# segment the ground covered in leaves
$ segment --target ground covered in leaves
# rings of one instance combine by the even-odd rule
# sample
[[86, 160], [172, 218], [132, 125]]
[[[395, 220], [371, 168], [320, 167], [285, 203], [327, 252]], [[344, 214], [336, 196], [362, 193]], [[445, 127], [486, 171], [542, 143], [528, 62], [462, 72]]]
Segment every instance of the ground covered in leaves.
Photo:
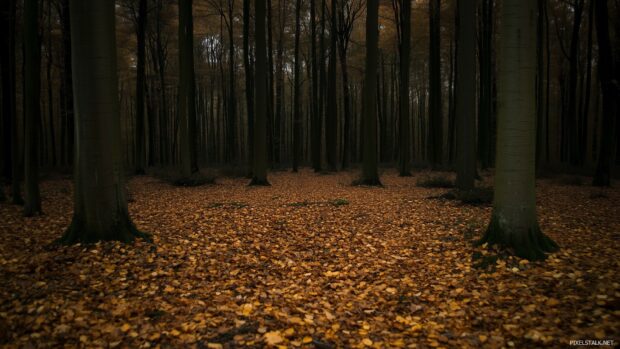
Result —
[[63, 345], [93, 347], [169, 348], [174, 347], [218, 348], [275, 346], [312, 348], [395, 347], [563, 347], [577, 339], [615, 339], [617, 345], [620, 331], [620, 249], [620, 190], [611, 188], [603, 192], [587, 186], [567, 185], [552, 179], [538, 180], [538, 197], [540, 225], [563, 249], [544, 262], [530, 263], [471, 245], [481, 235], [490, 216], [490, 206], [467, 206], [440, 197], [447, 189], [422, 188], [415, 185], [421, 174], [404, 179], [389, 171], [382, 175], [383, 188], [351, 187], [355, 174], [318, 175], [306, 170], [297, 174], [282, 172], [270, 174], [271, 187], [247, 187], [245, 179], [218, 179], [217, 184], [192, 188], [178, 188], [151, 177], [133, 178], [129, 183], [131, 214], [139, 229], [153, 234], [154, 245], [140, 240], [133, 244], [103, 243], [91, 246], [58, 247], [51, 244], [71, 222], [72, 188], [70, 180], [49, 180], [42, 183], [44, 216], [23, 219], [18, 207], [0, 203], [0, 345], [8, 347], [57, 347]]

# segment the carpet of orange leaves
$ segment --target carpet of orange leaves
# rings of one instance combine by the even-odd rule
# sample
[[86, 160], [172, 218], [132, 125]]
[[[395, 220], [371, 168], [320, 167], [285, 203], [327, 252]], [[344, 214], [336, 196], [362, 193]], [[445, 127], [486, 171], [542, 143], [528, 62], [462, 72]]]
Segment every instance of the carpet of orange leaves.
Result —
[[[51, 244], [70, 223], [72, 207], [70, 180], [49, 180], [42, 182], [43, 217], [23, 218], [19, 207], [0, 203], [0, 347], [56, 347], [60, 346], [156, 348], [185, 347], [216, 348], [280, 346], [309, 348], [384, 347], [564, 347], [573, 339], [619, 339], [620, 327], [620, 244], [620, 189], [608, 189], [601, 193], [587, 186], [567, 186], [550, 179], [538, 180], [539, 217], [542, 229], [563, 248], [544, 262], [529, 262], [471, 245], [481, 234], [490, 215], [490, 206], [465, 206], [453, 201], [428, 198], [446, 191], [416, 187], [416, 177], [401, 178], [391, 171], [382, 174], [383, 188], [352, 187], [353, 173], [322, 175], [305, 170], [298, 174], [279, 172], [270, 174], [271, 187], [247, 187], [245, 179], [219, 179], [215, 185], [179, 189], [152, 177], [138, 177], [129, 181], [131, 215], [139, 229], [153, 234], [154, 244], [138, 241], [132, 244], [108, 243], [62, 247]], [[476, 252], [487, 265], [477, 269], [471, 256]]]

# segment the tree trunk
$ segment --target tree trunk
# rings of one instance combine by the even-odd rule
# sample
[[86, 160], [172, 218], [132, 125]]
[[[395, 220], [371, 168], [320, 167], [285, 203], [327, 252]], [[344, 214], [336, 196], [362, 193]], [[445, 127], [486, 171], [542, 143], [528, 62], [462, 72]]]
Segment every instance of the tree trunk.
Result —
[[69, 0], [61, 0], [62, 43], [63, 51], [63, 66], [61, 88], [61, 94], [62, 98], [61, 107], [61, 115], [64, 121], [60, 131], [66, 136], [61, 137], [61, 163], [72, 165], [74, 158], [74, 140], [75, 132], [73, 94], [72, 72], [71, 25], [71, 18], [69, 4]]
[[3, 50], [0, 50], [0, 64], [2, 72], [2, 111], [3, 125], [2, 130], [4, 162], [3, 173], [6, 178], [11, 182], [11, 188], [12, 202], [15, 204], [22, 204], [23, 200], [21, 196], [19, 178], [20, 174], [19, 169], [19, 162], [18, 135], [16, 109], [16, 82], [15, 71], [16, 67], [15, 56], [15, 32], [16, 4], [15, 0], [8, 0], [1, 3], [2, 19], [0, 23]]
[[294, 112], [293, 121], [293, 162], [292, 171], [297, 173], [301, 154], [301, 88], [300, 63], [299, 61], [300, 57], [299, 53], [300, 45], [300, 34], [301, 26], [300, 22], [301, 4], [301, 0], [296, 1], [295, 27], [294, 62], [294, 97], [293, 108]]
[[363, 140], [363, 160], [361, 184], [368, 185], [381, 185], [379, 178], [378, 171], [377, 136], [377, 97], [376, 84], [378, 64], [378, 36], [379, 32], [378, 21], [378, 12], [379, 4], [378, 0], [367, 0], [366, 37], [366, 53], [364, 89], [364, 109], [363, 113], [364, 121], [362, 131], [364, 135]]
[[429, 81], [429, 143], [430, 161], [433, 166], [441, 166], [443, 162], [443, 120], [441, 95], [442, 93], [440, 45], [440, 16], [441, 4], [440, 0], [429, 0], [430, 32]]
[[179, 89], [178, 93], [179, 107], [178, 111], [179, 129], [180, 155], [181, 175], [187, 178], [198, 172], [196, 153], [196, 146], [195, 127], [196, 121], [195, 98], [194, 60], [193, 49], [193, 30], [192, 7], [192, 0], [179, 0]]
[[586, 161], [586, 155], [588, 147], [588, 118], [590, 106], [590, 93], [592, 82], [592, 61], [593, 33], [594, 11], [594, 0], [591, 0], [589, 5], [588, 16], [588, 32], [586, 60], [586, 72], [585, 91], [583, 95], [583, 106], [580, 110], [580, 123], [579, 127], [580, 131], [579, 140], [580, 141], [579, 148], [580, 151], [579, 156], [579, 165], [583, 166]]
[[266, 122], [267, 113], [266, 106], [267, 93], [265, 87], [267, 84], [267, 61], [265, 30], [265, 0], [255, 0], [255, 42], [256, 49], [255, 68], [255, 111], [254, 136], [254, 149], [253, 176], [250, 185], [269, 185], [267, 178], [267, 154], [266, 139], [267, 135]]
[[38, 179], [39, 150], [40, 124], [40, 53], [38, 0], [25, 0], [24, 5], [23, 29], [24, 49], [24, 112], [25, 144], [24, 153], [25, 157], [24, 188], [25, 199], [24, 208], [24, 216], [30, 217], [42, 213]]
[[411, 37], [411, 2], [408, 0], [399, 0], [400, 18], [399, 22], [400, 26], [400, 38], [399, 43], [400, 67], [399, 71], [400, 75], [399, 96], [399, 176], [410, 176], [410, 161], [411, 157], [410, 148], [410, 135], [409, 86], [410, 47]]
[[49, 118], [50, 140], [51, 166], [56, 167], [56, 142], [54, 120], [54, 104], [52, 72], [53, 61], [52, 40], [52, 16], [51, 1], [48, 1], [47, 9], [48, 21], [47, 25], [48, 31], [48, 38], [46, 51], [47, 57], [46, 75], [48, 88], [48, 114]]
[[74, 212], [72, 222], [60, 241], [64, 243], [90, 243], [102, 240], [130, 241], [137, 237], [147, 237], [147, 235], [138, 231], [129, 217], [125, 193], [126, 191], [122, 168], [122, 163], [116, 56], [114, 2], [99, 0], [88, 1], [71, 0], [72, 23], [73, 65], [78, 144], [75, 167]]
[[234, 32], [233, 15], [234, 0], [228, 0], [228, 17], [229, 51], [229, 85], [228, 120], [228, 161], [232, 163], [236, 162], [238, 153], [237, 148], [237, 129], [236, 106], [236, 91], [235, 68]]
[[475, 43], [476, 37], [476, 6], [470, 6], [462, 0], [458, 0], [458, 8], [459, 22], [457, 40], [459, 47], [459, 52], [457, 58], [457, 66], [458, 82], [456, 89], [457, 155], [457, 168], [456, 187], [460, 190], [471, 190], [475, 188], [476, 166], [476, 144], [475, 115], [476, 109], [475, 102], [476, 80], [476, 47]]
[[328, 166], [330, 171], [337, 171], [337, 121], [338, 117], [337, 102], [337, 92], [336, 88], [337, 80], [336, 75], [337, 71], [336, 66], [337, 34], [336, 36], [337, 26], [336, 8], [337, 0], [332, 0], [331, 3], [330, 39], [330, 45], [328, 63], [328, 77], [326, 115], [326, 151]]
[[576, 0], [574, 7], [574, 15], [569, 55], [569, 78], [567, 106], [567, 111], [565, 120], [568, 124], [569, 136], [568, 143], [569, 160], [572, 166], [578, 165], [579, 161], [579, 148], [578, 131], [577, 102], [577, 83], [578, 65], [579, 43], [579, 33], [582, 16], [584, 0]]
[[598, 150], [599, 152], [597, 166], [593, 181], [594, 186], [611, 186], [611, 171], [613, 147], [613, 131], [614, 118], [618, 119], [618, 106], [617, 102], [620, 97], [619, 88], [616, 80], [614, 82], [614, 67], [613, 54], [610, 42], [608, 23], [608, 10], [606, 1], [596, 1], [595, 9], [597, 38], [599, 55], [599, 78], [601, 85], [603, 99], [602, 122], [602, 132]]
[[499, 45], [498, 60], [498, 142], [494, 190], [495, 194], [492, 215], [489, 226], [480, 243], [498, 244], [504, 247], [512, 249], [517, 256], [531, 260], [544, 259], [547, 253], [557, 249], [557, 245], [541, 231], [537, 221], [535, 190], [535, 144], [536, 110], [535, 106], [536, 42], [536, 5], [535, 1], [505, 0], [501, 9], [500, 34], [502, 39]]
[[137, 21], [137, 63], [136, 70], [137, 74], [136, 81], [136, 127], [135, 131], [136, 143], [136, 150], [135, 173], [140, 175], [145, 173], [146, 159], [145, 134], [145, 113], [144, 109], [145, 105], [145, 48], [146, 42], [145, 38], [146, 34], [147, 8], [146, 0], [139, 0], [139, 5]]
[[493, 0], [482, 0], [482, 7], [480, 25], [481, 29], [480, 38], [481, 43], [480, 48], [479, 60], [480, 78], [478, 116], [478, 138], [477, 151], [481, 169], [485, 169], [491, 166], [493, 154], [492, 151], [492, 115], [493, 111], [492, 80], [493, 65], [492, 64]]
[[254, 73], [252, 67], [252, 63], [250, 59], [250, 46], [249, 42], [250, 36], [250, 0], [243, 0], [243, 54], [245, 77], [245, 84], [248, 131], [249, 129], [247, 143], [249, 146], [249, 168], [251, 169], [253, 161], [253, 155], [254, 151], [253, 146], [254, 110]]
[[312, 165], [315, 171], [319, 171], [321, 166], [320, 143], [320, 116], [319, 99], [318, 95], [319, 91], [319, 81], [318, 64], [316, 48], [316, 16], [315, 1], [310, 1], [311, 53], [312, 77], [311, 75], [312, 91], [312, 98], [311, 135], [311, 143]]

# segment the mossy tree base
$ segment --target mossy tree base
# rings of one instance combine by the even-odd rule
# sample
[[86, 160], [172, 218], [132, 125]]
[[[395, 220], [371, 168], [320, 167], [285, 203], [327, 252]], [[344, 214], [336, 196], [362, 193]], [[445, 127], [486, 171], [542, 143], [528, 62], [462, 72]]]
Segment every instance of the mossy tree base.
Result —
[[260, 179], [254, 176], [248, 185], [249, 186], [271, 186], [271, 185], [267, 179]]
[[136, 238], [140, 238], [152, 243], [152, 238], [150, 234], [139, 231], [127, 216], [120, 219], [106, 230], [94, 229], [90, 229], [80, 220], [74, 217], [72, 222], [61, 238], [56, 241], [57, 244], [70, 245], [79, 243], [86, 244], [92, 244], [101, 241], [118, 241], [126, 243], [133, 242]]
[[548, 253], [557, 251], [559, 247], [554, 241], [543, 233], [537, 223], [533, 224], [529, 229], [512, 229], [500, 223], [499, 219], [493, 216], [489, 225], [484, 235], [477, 243], [477, 245], [482, 245], [486, 243], [490, 245], [496, 245], [511, 250], [516, 256], [533, 261], [546, 259]]

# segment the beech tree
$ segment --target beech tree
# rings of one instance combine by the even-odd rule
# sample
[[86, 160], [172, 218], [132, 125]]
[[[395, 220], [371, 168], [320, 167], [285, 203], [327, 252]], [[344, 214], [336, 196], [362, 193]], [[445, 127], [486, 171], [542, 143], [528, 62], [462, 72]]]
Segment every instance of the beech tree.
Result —
[[489, 226], [480, 243], [498, 244], [504, 247], [511, 248], [517, 256], [531, 260], [544, 259], [547, 253], [557, 250], [557, 244], [544, 234], [539, 227], [536, 210], [535, 183], [535, 129], [536, 121], [535, 92], [536, 56], [536, 5], [535, 1], [505, 0], [501, 7], [499, 32], [503, 40], [499, 43], [498, 60], [498, 134], [493, 210]]
[[149, 238], [146, 234], [138, 231], [130, 218], [128, 211], [121, 152], [120, 119], [119, 107], [115, 26], [115, 3], [105, 0], [70, 0], [73, 76], [77, 141], [74, 186], [74, 210], [72, 222], [60, 241], [67, 244], [80, 242], [90, 243], [102, 240], [130, 241], [137, 237]]

